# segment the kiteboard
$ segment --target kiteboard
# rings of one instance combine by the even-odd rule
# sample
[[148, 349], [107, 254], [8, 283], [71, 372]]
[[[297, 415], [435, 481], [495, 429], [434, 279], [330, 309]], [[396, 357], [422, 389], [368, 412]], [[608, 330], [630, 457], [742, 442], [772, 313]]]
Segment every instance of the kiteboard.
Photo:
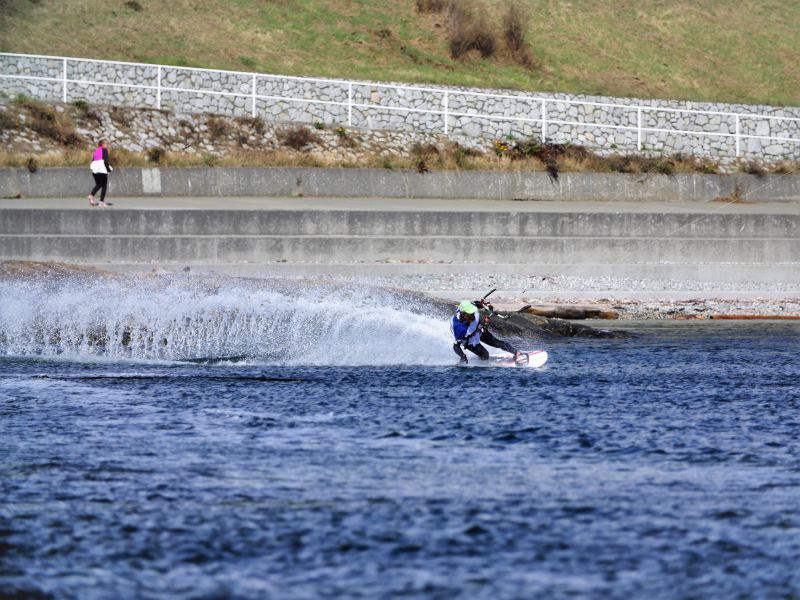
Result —
[[512, 367], [520, 367], [537, 368], [542, 366], [548, 361], [548, 353], [544, 350], [534, 350], [532, 351], [523, 351], [520, 353], [524, 358], [520, 362], [515, 361], [514, 355], [506, 352], [494, 355], [490, 355], [489, 361], [495, 366]]

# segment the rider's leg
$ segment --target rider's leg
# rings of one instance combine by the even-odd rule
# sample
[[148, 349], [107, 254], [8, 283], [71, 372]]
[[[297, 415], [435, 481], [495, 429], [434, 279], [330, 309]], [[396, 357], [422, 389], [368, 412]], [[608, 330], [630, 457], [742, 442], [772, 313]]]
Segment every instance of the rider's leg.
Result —
[[481, 336], [481, 342], [485, 343], [490, 346], [502, 349], [510, 353], [515, 354], [519, 351], [516, 348], [506, 341], [496, 338], [492, 333], [485, 329]]
[[488, 360], [489, 357], [489, 353], [487, 349], [479, 343], [475, 345], [466, 345], [465, 348], [478, 356], [482, 360]]

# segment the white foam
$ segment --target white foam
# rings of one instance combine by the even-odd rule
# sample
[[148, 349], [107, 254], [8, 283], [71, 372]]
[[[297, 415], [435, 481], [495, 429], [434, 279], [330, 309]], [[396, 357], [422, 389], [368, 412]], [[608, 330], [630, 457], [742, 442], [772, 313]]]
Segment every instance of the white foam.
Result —
[[262, 281], [181, 275], [133, 276], [112, 278], [79, 276], [60, 279], [7, 280], [0, 282], [0, 353], [7, 355], [56, 356], [64, 354], [87, 359], [178, 360], [221, 357], [242, 357], [249, 362], [278, 364], [350, 365], [453, 364], [448, 319], [421, 311], [410, 295], [361, 285], [348, 287], [283, 280]]

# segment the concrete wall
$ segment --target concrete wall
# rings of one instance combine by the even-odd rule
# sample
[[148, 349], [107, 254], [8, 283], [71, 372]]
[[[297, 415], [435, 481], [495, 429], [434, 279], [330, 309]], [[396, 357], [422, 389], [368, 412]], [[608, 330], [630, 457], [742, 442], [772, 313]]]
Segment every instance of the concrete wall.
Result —
[[800, 108], [605, 97], [434, 86], [421, 87], [358, 81], [310, 79], [140, 64], [117, 63], [0, 53], [0, 73], [16, 77], [34, 76], [52, 79], [0, 78], [0, 92], [11, 98], [20, 93], [51, 102], [83, 100], [91, 103], [154, 108], [191, 113], [215, 113], [233, 116], [255, 114], [271, 121], [322, 122], [332, 125], [438, 133], [445, 133], [458, 140], [543, 137], [552, 142], [580, 144], [602, 152], [685, 153], [719, 158], [739, 156], [771, 161], [800, 158]]
[[505, 271], [521, 274], [568, 273], [590, 276], [601, 274], [639, 278], [653, 276], [678, 279], [697, 278], [735, 282], [800, 283], [800, 215], [747, 213], [714, 214], [679, 211], [628, 212], [503, 212], [387, 210], [249, 210], [155, 209], [26, 208], [22, 206], [0, 210], [0, 259], [11, 259], [121, 265], [294, 265], [304, 269], [310, 264], [379, 266], [396, 263], [408, 266], [436, 263], [439, 273], [453, 273], [454, 263], [468, 263], [475, 269], [505, 265]]
[[[259, 196], [432, 198], [564, 200], [573, 201], [686, 202], [706, 202], [733, 193], [736, 187], [748, 201], [800, 202], [800, 176], [776, 176], [664, 175], [562, 173], [556, 182], [541, 172], [501, 173], [468, 171], [419, 173], [381, 169], [273, 168], [199, 168], [119, 168], [111, 175], [109, 190], [111, 197], [165, 196], [170, 197]], [[63, 168], [41, 169], [33, 174], [24, 169], [0, 168], [0, 197], [85, 197], [93, 182], [88, 168]]]

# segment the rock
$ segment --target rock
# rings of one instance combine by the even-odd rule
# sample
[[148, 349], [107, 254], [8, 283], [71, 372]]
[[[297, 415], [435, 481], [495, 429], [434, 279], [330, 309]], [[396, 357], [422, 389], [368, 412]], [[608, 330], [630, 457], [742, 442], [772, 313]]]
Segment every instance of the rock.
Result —
[[552, 318], [571, 319], [619, 319], [619, 313], [609, 307], [603, 306], [569, 305], [537, 305], [528, 307], [521, 311], [534, 315]]

